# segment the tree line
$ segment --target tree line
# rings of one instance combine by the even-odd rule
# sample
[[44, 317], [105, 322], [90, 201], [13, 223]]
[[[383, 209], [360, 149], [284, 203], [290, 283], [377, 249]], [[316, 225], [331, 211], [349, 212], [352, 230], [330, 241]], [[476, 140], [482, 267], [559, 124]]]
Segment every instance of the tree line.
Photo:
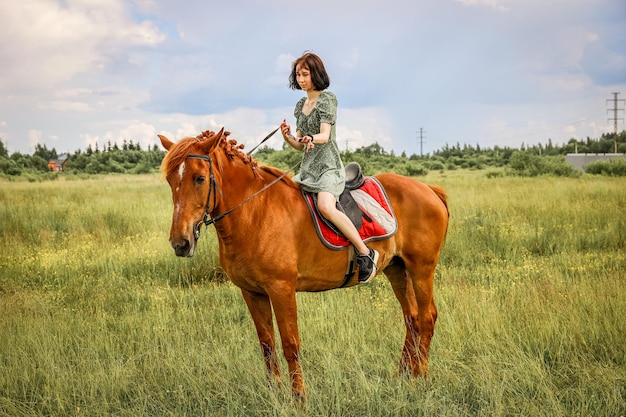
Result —
[[[345, 163], [353, 161], [359, 162], [367, 176], [389, 171], [409, 176], [420, 176], [432, 171], [471, 169], [504, 168], [488, 173], [492, 175], [515, 175], [530, 176], [541, 175], [580, 176], [579, 172], [565, 161], [565, 154], [573, 153], [626, 153], [626, 130], [619, 133], [603, 134], [599, 139], [572, 139], [564, 145], [554, 145], [550, 139], [547, 144], [526, 145], [516, 148], [495, 146], [491, 148], [484, 148], [467, 144], [446, 145], [431, 154], [424, 156], [402, 154], [397, 156], [393, 151], [386, 151], [379, 143], [341, 152]], [[148, 149], [142, 149], [138, 142], [124, 140], [121, 146], [109, 143], [103, 148], [88, 146], [86, 150], [78, 150], [72, 154], [59, 154], [55, 148], [50, 149], [44, 144], [37, 144], [32, 155], [17, 152], [10, 154], [0, 138], [0, 176], [6, 178], [23, 176], [33, 180], [56, 178], [60, 175], [86, 175], [116, 173], [129, 173], [133, 174], [157, 172], [165, 153], [157, 144]], [[301, 158], [301, 154], [287, 145], [279, 150], [267, 147], [260, 148], [254, 155], [256, 159], [263, 163], [285, 169], [293, 167]], [[626, 160], [598, 161], [587, 166], [585, 171], [595, 174], [626, 176]], [[64, 157], [63, 172], [52, 172], [48, 162]]]
[[[68, 153], [60, 153], [54, 148], [50, 149], [45, 145], [37, 144], [32, 155], [16, 152], [9, 155], [4, 143], [0, 140], [0, 175], [7, 177], [24, 176], [36, 178], [53, 178], [57, 175], [97, 174], [118, 173], [148, 173], [157, 171], [165, 154], [157, 145], [145, 150], [141, 148], [140, 144], [124, 140], [121, 146], [109, 143], [102, 149], [89, 145], [86, 150], [78, 150], [72, 154]], [[52, 161], [59, 161], [62, 167], [62, 172], [52, 172], [48, 163]]]

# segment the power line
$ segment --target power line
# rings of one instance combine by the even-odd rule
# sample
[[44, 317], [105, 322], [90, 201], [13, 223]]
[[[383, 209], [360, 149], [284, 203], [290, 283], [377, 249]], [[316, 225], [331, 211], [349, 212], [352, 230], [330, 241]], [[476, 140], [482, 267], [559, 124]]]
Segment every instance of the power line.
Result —
[[618, 122], [619, 120], [623, 121], [625, 119], [621, 118], [618, 118], [618, 111], [624, 111], [624, 109], [619, 109], [618, 106], [618, 102], [625, 102], [625, 100], [623, 99], [619, 99], [616, 97], [621, 93], [617, 92], [613, 92], [613, 99], [609, 99], [605, 100], [608, 102], [612, 101], [613, 103], [613, 109], [608, 109], [607, 112], [613, 112], [613, 117], [608, 119], [609, 122], [612, 121], [614, 122], [614, 133], [617, 134], [618, 126], [617, 128]]
[[420, 128], [419, 133], [419, 138], [418, 142], [420, 145], [420, 156], [424, 157], [423, 156], [423, 144], [425, 143], [424, 139], [424, 135], [425, 131], [422, 129], [424, 128]]
[[613, 99], [607, 99], [607, 102], [612, 101], [613, 103], [613, 109], [608, 111], [613, 111], [613, 118], [608, 119], [609, 122], [612, 121], [614, 122], [614, 134], [615, 132], [614, 141], [614, 152], [617, 153], [617, 132], [618, 128], [617, 126], [619, 120], [625, 120], [622, 118], [618, 118], [618, 111], [625, 111], [618, 108], [618, 102], [623, 102], [626, 100], [617, 98], [619, 92], [613, 92]]

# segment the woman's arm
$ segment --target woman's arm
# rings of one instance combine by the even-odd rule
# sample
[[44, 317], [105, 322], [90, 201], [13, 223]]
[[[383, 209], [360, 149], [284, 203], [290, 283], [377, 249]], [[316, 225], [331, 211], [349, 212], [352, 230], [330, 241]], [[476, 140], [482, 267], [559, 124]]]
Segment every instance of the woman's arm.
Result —
[[298, 130], [298, 142], [302, 144], [302, 147], [298, 147], [299, 150], [304, 148], [307, 152], [314, 148], [316, 144], [317, 145], [322, 145], [326, 143], [330, 137], [330, 123], [321, 123], [320, 126], [320, 132], [313, 135], [299, 136], [303, 134]]
[[305, 148], [306, 144], [303, 140], [302, 133], [298, 130], [296, 134], [297, 136], [295, 137], [290, 133], [284, 136], [285, 141], [291, 146], [297, 150], [302, 150]]
[[331, 124], [327, 123], [320, 123], [320, 133], [304, 136], [302, 132], [298, 130], [295, 137], [290, 133], [290, 127], [284, 121], [281, 125], [281, 130], [284, 139], [289, 145], [298, 150], [302, 150], [306, 148], [307, 152], [314, 147], [315, 144], [323, 144], [327, 143], [330, 137], [331, 128]]
[[[300, 143], [300, 140], [307, 152], [314, 148], [315, 144], [320, 145], [327, 143], [330, 137], [331, 127], [330, 123], [320, 123], [320, 133], [312, 135], [307, 135], [298, 139]], [[299, 130], [298, 135], [302, 134]], [[301, 147], [296, 149], [302, 149]]]
[[320, 126], [320, 133], [313, 135], [308, 135], [311, 137], [314, 144], [323, 144], [327, 143], [330, 137], [331, 128], [331, 124], [327, 123], [321, 123]]

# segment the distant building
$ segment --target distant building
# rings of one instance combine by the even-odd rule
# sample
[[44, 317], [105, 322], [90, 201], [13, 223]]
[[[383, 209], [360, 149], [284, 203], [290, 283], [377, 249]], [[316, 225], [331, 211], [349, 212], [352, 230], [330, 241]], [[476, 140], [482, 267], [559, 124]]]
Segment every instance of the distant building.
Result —
[[65, 170], [65, 166], [67, 161], [69, 157], [69, 154], [65, 153], [67, 154], [62, 154], [56, 159], [49, 160], [48, 165], [51, 171], [61, 171]]
[[603, 154], [595, 153], [585, 153], [575, 154], [571, 153], [566, 155], [566, 161], [572, 165], [577, 169], [584, 172], [584, 167], [590, 163], [600, 160], [622, 159], [626, 159], [626, 154], [616, 153], [607, 153]]

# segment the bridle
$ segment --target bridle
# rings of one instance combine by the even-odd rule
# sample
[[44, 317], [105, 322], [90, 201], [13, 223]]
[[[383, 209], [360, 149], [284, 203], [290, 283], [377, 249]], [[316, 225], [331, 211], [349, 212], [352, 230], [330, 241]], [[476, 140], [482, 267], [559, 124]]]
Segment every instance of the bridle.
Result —
[[[193, 231], [195, 240], [199, 240], [201, 229], [203, 224], [208, 228], [209, 225], [216, 223], [235, 210], [259, 194], [263, 192], [280, 181], [293, 171], [300, 165], [300, 161], [274, 180], [235, 206], [220, 214], [214, 217], [210, 216], [211, 208], [211, 198], [213, 195], [213, 202], [212, 207], [215, 208], [217, 203], [217, 192], [223, 198], [221, 190], [215, 179], [212, 157], [208, 155], [192, 154], [187, 154], [186, 159], [197, 159], [205, 161], [209, 163], [209, 189], [207, 197], [207, 201], [204, 215], [201, 221], [194, 225]], [[277, 128], [263, 139], [260, 143], [247, 153], [248, 156], [263, 143], [276, 133]]]
[[210, 217], [210, 205], [211, 195], [213, 195], [213, 207], [215, 207], [217, 203], [217, 193], [219, 192], [220, 196], [224, 197], [215, 179], [213, 167], [213, 161], [211, 157], [207, 155], [190, 154], [185, 158], [190, 159], [197, 159], [207, 161], [209, 164], [209, 189], [205, 208], [205, 212], [202, 220], [194, 225], [193, 231], [196, 241], [200, 236], [200, 229], [203, 223], [208, 227], [211, 224], [216, 222], [228, 213], [224, 213], [224, 214], [212, 219]]

